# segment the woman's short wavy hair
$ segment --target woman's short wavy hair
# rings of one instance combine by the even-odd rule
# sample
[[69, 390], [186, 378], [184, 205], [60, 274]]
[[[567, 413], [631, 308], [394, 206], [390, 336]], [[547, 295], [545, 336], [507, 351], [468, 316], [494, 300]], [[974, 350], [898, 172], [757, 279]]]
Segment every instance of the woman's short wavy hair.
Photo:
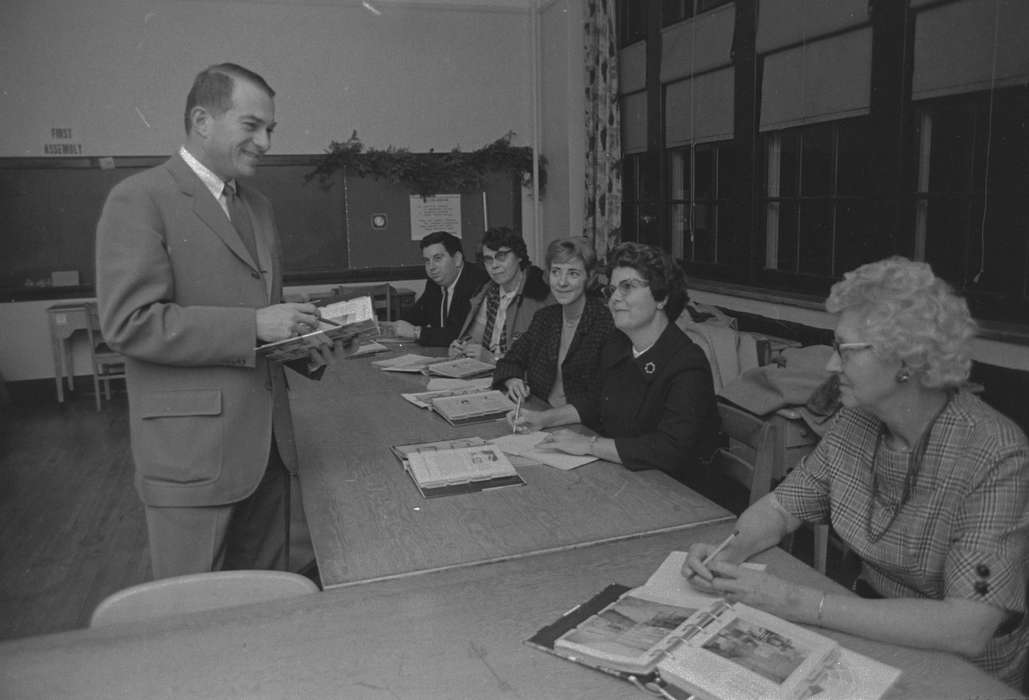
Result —
[[480, 253], [483, 248], [489, 248], [494, 251], [498, 251], [504, 247], [509, 248], [518, 259], [520, 268], [524, 270], [531, 265], [527, 251], [527, 246], [521, 234], [510, 227], [495, 227], [486, 230], [480, 243]]
[[827, 311], [834, 314], [853, 309], [864, 317], [867, 335], [860, 340], [874, 343], [879, 356], [896, 358], [920, 376], [923, 386], [938, 388], [958, 386], [968, 379], [971, 366], [971, 341], [978, 331], [965, 300], [956, 294], [947, 283], [935, 275], [928, 263], [914, 262], [899, 255], [876, 262], [865, 264], [844, 275], [844, 279], [833, 286], [826, 302]]
[[608, 258], [607, 276], [609, 281], [614, 270], [619, 267], [627, 267], [635, 269], [649, 284], [649, 289], [656, 302], [665, 302], [663, 309], [671, 322], [676, 320], [689, 300], [685, 274], [678, 262], [668, 253], [658, 247], [634, 242], [626, 242], [618, 245], [611, 252]]

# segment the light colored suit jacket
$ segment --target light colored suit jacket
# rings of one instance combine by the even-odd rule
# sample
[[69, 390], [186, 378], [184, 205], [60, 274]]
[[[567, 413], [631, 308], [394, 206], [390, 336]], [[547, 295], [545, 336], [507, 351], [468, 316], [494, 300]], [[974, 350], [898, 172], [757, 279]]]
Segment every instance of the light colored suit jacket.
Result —
[[144, 503], [153, 506], [202, 506], [232, 503], [252, 494], [265, 471], [273, 432], [286, 467], [296, 472], [297, 458], [283, 369], [256, 355], [256, 309], [281, 301], [281, 265], [278, 236], [269, 200], [243, 184], [239, 190], [250, 211], [260, 259], [255, 262], [213, 195], [177, 154], [163, 164], [123, 180], [109, 193], [96, 232], [97, 297], [103, 336], [112, 347], [126, 357], [132, 450], [136, 468], [136, 486]]

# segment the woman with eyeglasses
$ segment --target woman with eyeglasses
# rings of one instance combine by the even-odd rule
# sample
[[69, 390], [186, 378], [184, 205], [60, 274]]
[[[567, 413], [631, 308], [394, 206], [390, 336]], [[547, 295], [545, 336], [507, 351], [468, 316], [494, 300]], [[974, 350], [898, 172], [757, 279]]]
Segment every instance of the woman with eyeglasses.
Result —
[[520, 404], [532, 395], [541, 406], [562, 407], [570, 402], [581, 401], [596, 392], [600, 350], [613, 330], [612, 319], [603, 301], [589, 290], [596, 277], [597, 259], [592, 244], [582, 236], [553, 241], [548, 247], [545, 258], [550, 290], [557, 304], [538, 309], [527, 330], [498, 362], [493, 375], [493, 386], [505, 391], [510, 398]]
[[574, 454], [589, 454], [625, 465], [632, 470], [661, 469], [684, 481], [694, 481], [699, 475], [696, 466], [713, 452], [718, 423], [711, 371], [705, 354], [673, 323], [688, 302], [685, 278], [680, 266], [668, 253], [651, 246], [635, 243], [622, 243], [611, 252], [609, 263], [608, 307], [619, 332], [612, 335], [600, 355], [599, 391], [560, 408], [542, 411], [524, 410], [510, 417], [519, 432], [580, 422], [598, 433], [588, 438], [571, 430], [553, 433], [546, 441], [551, 448]]
[[[683, 574], [695, 573], [694, 584], [790, 619], [893, 643], [958, 653], [1019, 689], [1029, 641], [1026, 593], [1029, 561], [1029, 445], [1019, 427], [961, 387], [969, 376], [971, 345], [976, 329], [966, 304], [925, 264], [896, 257], [858, 267], [833, 287], [825, 307], [838, 316], [833, 354], [827, 368], [838, 375], [843, 407], [815, 450], [771, 493], [746, 510], [738, 520], [739, 535], [706, 567], [702, 562], [713, 548], [705, 543], [692, 547]], [[861, 560], [861, 573], [853, 589], [862, 597], [827, 593], [738, 566], [750, 556], [774, 545], [804, 522], [827, 522]]]
[[554, 303], [554, 299], [540, 269], [530, 264], [525, 242], [521, 235], [508, 227], [496, 227], [486, 230], [481, 242], [482, 263], [490, 278], [470, 300], [470, 310], [458, 335], [449, 348], [450, 357], [470, 357], [491, 362], [503, 356], [512, 343], [526, 331], [536, 311], [544, 306]]

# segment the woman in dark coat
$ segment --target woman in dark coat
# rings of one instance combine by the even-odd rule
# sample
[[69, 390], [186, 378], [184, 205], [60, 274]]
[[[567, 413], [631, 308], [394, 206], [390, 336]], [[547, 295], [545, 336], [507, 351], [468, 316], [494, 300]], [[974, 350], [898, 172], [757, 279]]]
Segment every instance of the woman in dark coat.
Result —
[[611, 253], [609, 283], [605, 290], [615, 326], [620, 332], [612, 335], [600, 354], [600, 395], [586, 396], [563, 407], [541, 411], [521, 410], [514, 428], [521, 431], [581, 422], [598, 433], [590, 438], [568, 430], [554, 433], [548, 441], [551, 447], [573, 454], [591, 454], [636, 470], [659, 468], [684, 481], [696, 476], [697, 464], [713, 452], [718, 425], [711, 371], [705, 355], [673, 322], [688, 301], [684, 273], [671, 256], [656, 247], [624, 242]]

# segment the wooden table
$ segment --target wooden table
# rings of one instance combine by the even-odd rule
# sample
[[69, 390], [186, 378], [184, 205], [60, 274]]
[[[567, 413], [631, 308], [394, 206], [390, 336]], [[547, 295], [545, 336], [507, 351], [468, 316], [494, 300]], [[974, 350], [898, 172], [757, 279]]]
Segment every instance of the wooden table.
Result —
[[[727, 522], [558, 552], [347, 587], [291, 599], [151, 621], [0, 642], [0, 696], [16, 698], [299, 698], [396, 699], [516, 698], [525, 700], [591, 698], [649, 698], [628, 684], [529, 647], [522, 641], [575, 605], [588, 599], [611, 582], [641, 585], [672, 549], [686, 549], [693, 541], [719, 541], [732, 527]], [[1019, 695], [970, 664], [952, 655], [883, 644], [835, 633], [833, 637], [854, 650], [903, 669], [903, 675], [891, 691], [893, 698], [1001, 698]], [[844, 590], [779, 549], [759, 555], [773, 573], [838, 592]]]
[[52, 354], [54, 366], [57, 401], [64, 403], [64, 388], [63, 383], [66, 379], [69, 390], [73, 389], [74, 373], [69, 345], [69, 341], [76, 332], [81, 331], [87, 332], [93, 319], [96, 315], [96, 304], [92, 301], [50, 305], [47, 309]]
[[382, 372], [365, 359], [351, 359], [336, 363], [320, 382], [293, 381], [293, 410], [300, 460], [302, 496], [322, 582], [327, 587], [529, 555], [729, 519], [731, 513], [659, 471], [632, 472], [619, 465], [600, 461], [567, 472], [540, 465], [517, 467], [526, 484], [477, 493], [424, 499], [388, 446], [465, 436], [496, 437], [510, 429], [502, 420], [454, 428], [434, 414], [409, 404], [400, 393], [424, 390], [426, 377]]

